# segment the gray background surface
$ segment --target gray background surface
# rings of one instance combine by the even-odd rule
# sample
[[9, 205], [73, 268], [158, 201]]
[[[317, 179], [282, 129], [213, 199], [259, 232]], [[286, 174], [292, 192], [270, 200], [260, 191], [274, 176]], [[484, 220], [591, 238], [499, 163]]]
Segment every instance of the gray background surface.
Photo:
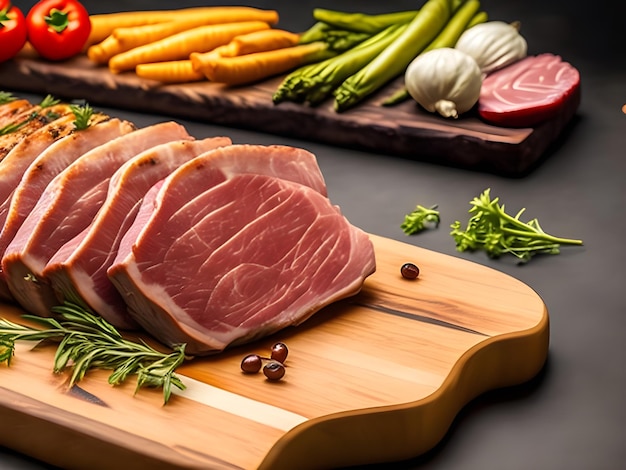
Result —
[[[626, 117], [621, 108], [626, 102], [626, 42], [623, 28], [626, 17], [624, 2], [537, 0], [481, 1], [491, 19], [520, 20], [531, 54], [546, 52], [558, 54], [578, 68], [582, 78], [582, 102], [575, 119], [538, 168], [523, 178], [508, 178], [403, 159], [252, 132], [182, 121], [193, 135], [201, 137], [218, 133], [229, 135], [236, 143], [278, 143], [303, 147], [316, 154], [327, 182], [331, 199], [340, 206], [350, 221], [366, 231], [462, 258], [506, 272], [531, 286], [547, 304], [551, 321], [550, 357], [543, 371], [528, 384], [484, 394], [462, 410], [444, 440], [428, 454], [409, 461], [375, 466], [371, 468], [418, 469], [582, 469], [621, 469], [626, 461], [626, 385], [625, 280], [626, 252], [624, 248], [626, 188]], [[585, 240], [584, 247], [563, 248], [561, 255], [540, 257], [521, 267], [508, 257], [493, 261], [482, 253], [457, 253], [447, 226], [455, 220], [466, 221], [469, 201], [487, 187], [514, 213], [525, 206], [527, 218], [537, 217], [548, 233]], [[311, 10], [316, 7], [372, 12], [386, 12], [419, 7], [422, 1], [286, 1], [208, 2], [204, 4], [242, 4], [277, 9], [281, 15], [280, 27], [297, 31], [312, 25]], [[417, 204], [438, 204], [442, 217], [441, 227], [407, 238], [399, 228], [404, 216]], [[203, 2], [141, 1], [91, 1], [83, 2], [92, 13], [122, 10], [168, 8], [199, 5]], [[41, 469], [50, 467], [7, 449], [0, 449], [0, 469]], [[162, 120], [165, 116], [145, 115], [110, 109], [110, 114], [128, 119], [141, 126]], [[15, 1], [24, 10], [35, 2]], [[111, 462], [112, 469], [120, 466], [121, 462]]]

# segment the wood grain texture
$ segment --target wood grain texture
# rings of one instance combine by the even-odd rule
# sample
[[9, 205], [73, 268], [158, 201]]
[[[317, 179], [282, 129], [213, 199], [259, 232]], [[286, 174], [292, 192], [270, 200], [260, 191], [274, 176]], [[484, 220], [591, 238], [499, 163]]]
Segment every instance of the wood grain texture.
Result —
[[[110, 468], [122, 461], [130, 468], [316, 469], [390, 461], [413, 457], [429, 450], [443, 438], [456, 414], [469, 400], [486, 391], [527, 381], [540, 371], [547, 356], [549, 337], [548, 313], [542, 300], [530, 287], [501, 272], [468, 261], [372, 235], [377, 257], [377, 272], [367, 279], [361, 294], [323, 309], [299, 327], [289, 328], [268, 338], [212, 357], [187, 361], [178, 371], [188, 390], [177, 393], [165, 407], [159, 390], [142, 390], [134, 395], [134, 383], [112, 388], [104, 371], [91, 372], [75, 389], [67, 390], [67, 376], [51, 374], [54, 348], [20, 344], [10, 367], [0, 365], [0, 443], [63, 468]], [[238, 367], [243, 356], [249, 353], [267, 354], [273, 342], [284, 341], [290, 348], [285, 379], [273, 384], [260, 375], [243, 375]], [[420, 265], [420, 278], [410, 281], [400, 276], [400, 266], [408, 260]], [[0, 315], [17, 322], [21, 311], [3, 304]]]
[[50, 94], [65, 99], [85, 99], [92, 104], [156, 113], [233, 127], [237, 127], [336, 145], [514, 177], [522, 176], [530, 171], [540, 162], [550, 145], [554, 143], [575, 115], [581, 96], [577, 93], [564, 104], [555, 118], [533, 128], [504, 128], [488, 125], [472, 113], [457, 120], [448, 120], [421, 110], [412, 100], [393, 107], [382, 107], [381, 102], [403, 83], [400, 79], [390, 84], [382, 91], [358, 106], [342, 113], [335, 113], [331, 101], [314, 108], [287, 102], [274, 106], [271, 97], [283, 78], [277, 77], [250, 86], [230, 88], [220, 84], [205, 82], [165, 85], [139, 78], [133, 73], [111, 74], [106, 67], [94, 65], [83, 55], [62, 63], [44, 62], [25, 56], [0, 64], [0, 88]]

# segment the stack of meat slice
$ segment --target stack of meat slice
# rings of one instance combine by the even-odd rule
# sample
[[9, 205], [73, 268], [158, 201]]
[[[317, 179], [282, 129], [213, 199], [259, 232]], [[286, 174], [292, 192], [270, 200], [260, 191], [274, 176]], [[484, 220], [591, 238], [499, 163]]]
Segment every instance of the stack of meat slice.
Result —
[[[0, 197], [4, 208], [0, 220], [3, 225], [0, 235], [0, 254], [4, 254], [7, 247], [51, 180], [70, 164], [84, 153], [121, 135], [133, 131], [135, 127], [130, 123], [100, 115], [96, 115], [91, 126], [79, 132], [73, 132], [73, 119], [65, 136], [56, 140], [56, 132], [51, 133], [52, 137], [33, 134], [23, 140], [34, 147], [34, 151], [24, 155], [19, 154], [21, 146], [16, 146], [0, 163], [0, 172], [3, 176]], [[6, 274], [3, 267], [0, 271], [0, 296], [6, 299], [12, 299], [6, 280]], [[49, 145], [33, 143], [37, 140], [45, 141]], [[40, 154], [36, 153], [41, 145], [44, 149]]]
[[178, 167], [192, 158], [208, 150], [231, 143], [230, 139], [223, 137], [216, 137], [197, 141], [181, 140], [161, 144], [138, 154], [120, 167], [111, 178], [106, 199], [90, 225], [86, 229], [63, 245], [46, 264], [42, 274], [51, 284], [59, 299], [82, 299], [94, 310], [115, 326], [125, 329], [137, 327], [136, 323], [127, 313], [126, 304], [107, 276], [107, 270], [117, 253], [120, 241], [134, 220], [144, 195], [151, 187]]
[[[106, 118], [96, 120], [87, 130], [67, 133], [56, 139], [31, 131], [23, 150], [13, 149], [0, 164], [12, 173], [13, 186], [2, 190], [6, 215], [0, 238], [2, 294], [35, 315], [50, 316], [52, 307], [68, 300], [84, 305], [121, 329], [142, 328], [170, 348], [184, 342], [189, 355], [214, 354], [229, 346], [247, 342], [300, 323], [331, 302], [358, 293], [365, 279], [376, 270], [373, 246], [367, 234], [350, 224], [328, 197], [324, 180], [314, 155], [303, 149], [277, 145], [235, 145], [225, 136], [196, 140], [179, 124], [168, 122], [137, 129], [129, 122]], [[8, 165], [10, 153], [29, 156], [19, 165]]]

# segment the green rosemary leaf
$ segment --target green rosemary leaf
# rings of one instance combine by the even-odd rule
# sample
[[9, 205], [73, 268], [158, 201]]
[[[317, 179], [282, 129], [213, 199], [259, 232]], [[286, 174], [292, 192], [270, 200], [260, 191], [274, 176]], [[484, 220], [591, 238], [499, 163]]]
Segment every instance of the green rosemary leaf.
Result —
[[32, 328], [17, 324], [0, 318], [0, 362], [9, 362], [14, 352], [14, 345], [17, 340], [40, 341], [54, 340], [58, 343], [54, 359], [54, 372], [70, 371], [70, 386], [82, 380], [90, 370], [97, 369], [112, 370], [108, 382], [114, 385], [122, 384], [130, 375], [137, 375], [137, 391], [142, 387], [162, 387], [165, 404], [170, 398], [172, 384], [181, 390], [186, 387], [173, 372], [185, 361], [185, 345], [180, 345], [168, 353], [160, 352], [141, 340], [135, 342], [125, 339], [115, 327], [83, 306], [67, 302], [62, 305], [53, 307], [52, 311], [57, 317], [46, 318], [29, 315], [22, 317], [40, 324], [44, 329]]
[[70, 105], [70, 108], [74, 114], [75, 118], [74, 125], [77, 130], [83, 130], [89, 127], [91, 118], [93, 114], [93, 110], [89, 104], [85, 104], [83, 105]]
[[53, 97], [53, 96], [49, 94], [45, 97], [44, 97], [40, 104], [40, 108], [45, 108], [50, 107], [56, 105], [60, 103], [60, 100]]
[[14, 352], [14, 341], [7, 339], [0, 339], [0, 363], [6, 362], [8, 366], [10, 366], [10, 362], [13, 356]]
[[16, 100], [16, 98], [12, 93], [3, 91], [0, 91], [0, 104], [5, 104]]

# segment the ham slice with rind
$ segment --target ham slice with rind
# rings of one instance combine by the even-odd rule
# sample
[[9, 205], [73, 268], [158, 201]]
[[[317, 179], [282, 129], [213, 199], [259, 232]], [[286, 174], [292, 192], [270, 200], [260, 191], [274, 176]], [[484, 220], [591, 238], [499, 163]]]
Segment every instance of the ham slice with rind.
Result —
[[580, 97], [580, 78], [578, 70], [555, 54], [546, 53], [535, 56], [529, 56], [489, 75], [484, 79], [478, 104], [478, 113], [486, 122], [505, 127], [531, 127], [554, 117], [572, 100], [577, 107]]
[[46, 264], [63, 245], [88, 227], [105, 200], [110, 179], [117, 169], [128, 160], [144, 150], [169, 141], [185, 139], [192, 139], [183, 126], [174, 122], [165, 122], [130, 132], [110, 140], [82, 155], [55, 177], [48, 185], [5, 250], [2, 260], [2, 266], [9, 289], [15, 300], [28, 312], [42, 316], [51, 316], [50, 308], [58, 303], [53, 290], [41, 275]]
[[280, 177], [281, 155], [293, 150], [277, 148], [273, 171], [246, 171], [245, 161], [259, 163], [253, 158], [245, 158], [263, 146], [232, 146], [212, 152], [217, 154], [227, 152], [241, 163], [236, 172], [222, 170], [214, 164], [199, 165], [196, 159], [177, 170], [147, 195], [137, 218], [140, 230], [128, 231], [135, 238], [121, 247], [116, 261], [109, 270], [109, 275], [129, 305], [129, 312], [144, 329], [168, 346], [186, 342], [188, 353], [195, 355], [215, 353], [231, 345], [241, 344], [302, 322], [325, 305], [358, 292], [365, 278], [375, 270], [374, 248], [366, 233], [351, 225], [325, 195], [325, 187], [316, 188]]
[[80, 299], [111, 324], [122, 329], [136, 328], [137, 325], [127, 313], [126, 304], [109, 279], [106, 272], [116, 255], [120, 240], [128, 228], [133, 222], [142, 199], [150, 188], [186, 162], [203, 153], [213, 149], [231, 144], [231, 139], [224, 137], [216, 137], [193, 141], [185, 140], [170, 142], [158, 145], [143, 152], [129, 160], [118, 169], [111, 179], [108, 190], [106, 200], [89, 227], [58, 250], [47, 264], [43, 272], [44, 278], [50, 283], [61, 301]]

